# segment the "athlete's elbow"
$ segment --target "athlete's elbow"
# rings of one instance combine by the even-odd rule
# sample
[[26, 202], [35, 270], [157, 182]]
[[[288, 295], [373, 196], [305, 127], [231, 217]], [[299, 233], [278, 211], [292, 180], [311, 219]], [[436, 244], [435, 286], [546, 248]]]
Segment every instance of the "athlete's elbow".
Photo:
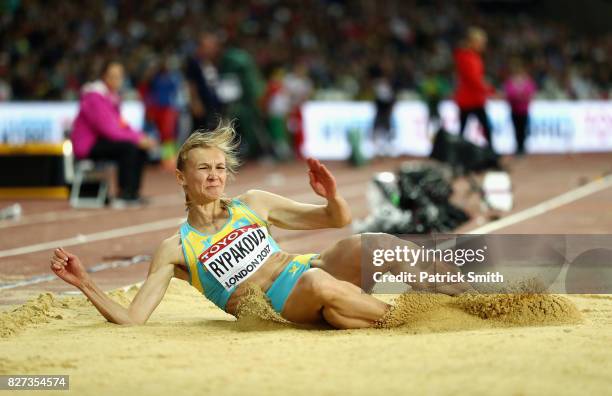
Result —
[[333, 227], [338, 228], [342, 228], [352, 223], [352, 219], [350, 214], [346, 214], [334, 220]]
[[131, 319], [123, 321], [121, 323], [117, 323], [123, 326], [141, 326], [145, 324], [146, 323], [146, 319]]
[[134, 318], [130, 320], [129, 325], [133, 325], [140, 326], [146, 324], [147, 320], [147, 318]]
[[130, 318], [128, 317], [129, 318], [113, 319], [108, 319], [109, 322], [117, 325], [124, 326], [136, 326], [145, 324], [146, 320]]
[[148, 318], [142, 315], [132, 313], [127, 315], [127, 317], [121, 318], [121, 320], [115, 323], [122, 325], [133, 326], [135, 326], [143, 325], [147, 322]]

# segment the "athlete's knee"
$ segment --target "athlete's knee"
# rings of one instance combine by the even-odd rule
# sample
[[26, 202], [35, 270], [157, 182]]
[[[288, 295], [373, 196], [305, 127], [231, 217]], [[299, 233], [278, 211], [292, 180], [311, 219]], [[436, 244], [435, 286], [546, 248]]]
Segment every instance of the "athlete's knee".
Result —
[[322, 314], [325, 320], [334, 327], [340, 329], [345, 329], [350, 328], [344, 324], [344, 319], [346, 319], [335, 310], [328, 307], [323, 307]]
[[321, 269], [312, 269], [308, 271], [300, 278], [301, 286], [307, 289], [311, 295], [323, 304], [328, 304], [336, 300], [342, 292], [340, 281], [336, 279]]
[[385, 233], [363, 233], [362, 236], [361, 242], [366, 249], [392, 249], [402, 241], [397, 237], [393, 235]]
[[343, 284], [343, 282], [334, 278], [330, 276], [329, 278], [322, 278], [317, 282], [316, 287], [315, 293], [322, 302], [324, 306], [333, 307], [337, 305], [339, 301], [346, 297], [347, 292], [347, 288]]
[[362, 238], [361, 234], [357, 234], [343, 239], [337, 242], [336, 248], [344, 252], [349, 252], [356, 251], [360, 249], [362, 245]]

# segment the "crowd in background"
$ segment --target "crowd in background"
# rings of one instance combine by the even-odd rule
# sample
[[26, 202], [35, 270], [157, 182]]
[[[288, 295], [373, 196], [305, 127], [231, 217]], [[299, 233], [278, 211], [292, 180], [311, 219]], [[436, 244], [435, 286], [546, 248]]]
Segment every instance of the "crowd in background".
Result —
[[[452, 1], [388, 0], [383, 5], [367, 0], [229, 0], [225, 1], [147, 0], [136, 2], [113, 0], [90, 0], [86, 7], [74, 0], [51, 4], [43, 0], [7, 0], [0, 4], [0, 100], [81, 100], [85, 83], [101, 79], [101, 69], [111, 61], [118, 62], [124, 71], [121, 95], [123, 99], [140, 99], [145, 105], [145, 132], [152, 132], [161, 143], [161, 160], [168, 159], [167, 167], [173, 170], [177, 140], [197, 127], [214, 128], [220, 116], [238, 121], [235, 126], [244, 142], [241, 155], [251, 157], [268, 156], [282, 159], [299, 156], [302, 139], [301, 104], [308, 99], [375, 101], [377, 109], [372, 135], [387, 140], [393, 103], [403, 99], [423, 99], [435, 120], [439, 101], [454, 97], [463, 84], [457, 74], [457, 52], [469, 26], [479, 26], [489, 39], [482, 55], [474, 59], [486, 73], [478, 77], [487, 91], [478, 105], [464, 109], [461, 115], [478, 114], [487, 136], [488, 122], [483, 111], [486, 97], [506, 98], [513, 104], [512, 95], [525, 96], [512, 87], [528, 82], [533, 86], [518, 107], [513, 105], [514, 128], [521, 129], [531, 98], [556, 99], [608, 99], [612, 93], [611, 76], [612, 32], [590, 32], [551, 18], [532, 7], [536, 2], [521, 0], [514, 2], [456, 2]], [[508, 80], [516, 75], [517, 64], [522, 76], [509, 86]]]
[[109, 57], [121, 59], [126, 67], [127, 83], [124, 92], [128, 98], [137, 96], [138, 86], [162, 65], [181, 76], [186, 57], [197, 47], [198, 33], [204, 28], [218, 30], [228, 44], [241, 47], [253, 56], [263, 75], [271, 80], [297, 67], [304, 68], [313, 88], [312, 95], [317, 98], [372, 99], [371, 68], [380, 62], [389, 62], [394, 87], [400, 98], [417, 96], [422, 79], [433, 72], [449, 85], [453, 84], [452, 50], [465, 25], [479, 25], [488, 33], [490, 44], [484, 57], [488, 79], [499, 90], [508, 73], [509, 59], [520, 57], [537, 84], [539, 97], [553, 99], [597, 99], [610, 97], [612, 34], [587, 35], [558, 22], [512, 8], [495, 12], [470, 2], [430, 1], [387, 1], [384, 6], [372, 1], [313, 0], [305, 1], [277, 0], [221, 1], [217, 2], [145, 0], [137, 2], [110, 0], [90, 0], [85, 7], [78, 1], [49, 2], [42, 0], [12, 0], [3, 2], [0, 18], [0, 100], [43, 100], [76, 99], [83, 84], [93, 79], [95, 71]]

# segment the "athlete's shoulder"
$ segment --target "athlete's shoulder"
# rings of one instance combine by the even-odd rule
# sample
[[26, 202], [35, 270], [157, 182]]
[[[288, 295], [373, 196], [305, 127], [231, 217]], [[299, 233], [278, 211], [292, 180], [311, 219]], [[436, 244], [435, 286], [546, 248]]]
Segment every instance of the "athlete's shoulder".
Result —
[[160, 247], [168, 248], [172, 246], [179, 246], [180, 244], [181, 239], [180, 234], [179, 232], [175, 232], [170, 236], [165, 239], [160, 243]]
[[241, 202], [263, 219], [266, 219], [269, 208], [269, 204], [271, 203], [271, 200], [275, 195], [269, 192], [255, 189], [251, 189], [240, 195], [235, 198]]
[[250, 207], [259, 206], [263, 202], [265, 202], [266, 198], [270, 196], [271, 193], [261, 190], [251, 189], [238, 196], [233, 199], [238, 200]]

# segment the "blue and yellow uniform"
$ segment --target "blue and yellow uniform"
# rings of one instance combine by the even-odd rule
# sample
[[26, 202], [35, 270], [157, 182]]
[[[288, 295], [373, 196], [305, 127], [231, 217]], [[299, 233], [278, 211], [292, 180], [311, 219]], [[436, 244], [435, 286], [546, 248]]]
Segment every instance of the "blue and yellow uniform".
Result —
[[[228, 206], [229, 218], [221, 229], [216, 234], [204, 234], [195, 229], [186, 221], [180, 228], [181, 243], [189, 274], [189, 282], [217, 306], [224, 310], [228, 300], [237, 287], [226, 288], [211, 272], [210, 267], [204, 265], [202, 256], [216, 245], [227, 245], [227, 238], [237, 230], [261, 227], [266, 229], [270, 226], [249, 208], [245, 203], [238, 199], [233, 199]], [[288, 295], [303, 272], [310, 268], [310, 262], [318, 254], [307, 254], [295, 257], [285, 268], [273, 283], [266, 293], [270, 299], [273, 307], [277, 312], [281, 313]], [[268, 256], [281, 250], [270, 234], [266, 232], [265, 237], [269, 246]]]

